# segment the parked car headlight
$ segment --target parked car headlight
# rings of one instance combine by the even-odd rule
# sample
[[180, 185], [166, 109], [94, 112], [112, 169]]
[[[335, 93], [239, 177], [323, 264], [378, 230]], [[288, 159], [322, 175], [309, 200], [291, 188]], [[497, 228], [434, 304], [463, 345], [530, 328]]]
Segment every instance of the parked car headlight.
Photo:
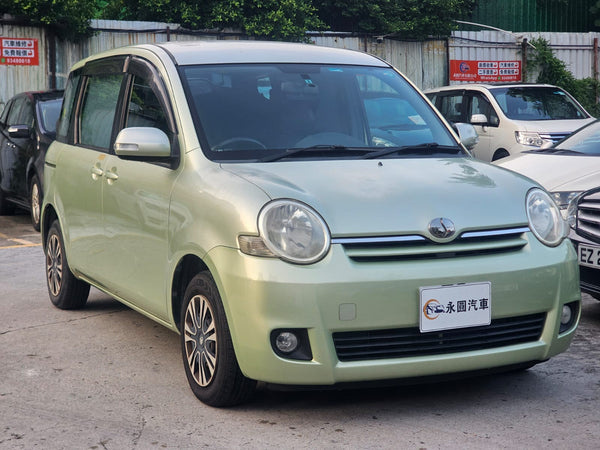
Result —
[[579, 199], [585, 194], [582, 192], [577, 195], [571, 198], [568, 204], [566, 211], [566, 220], [569, 227], [575, 229], [577, 221], [577, 216]]
[[260, 236], [240, 236], [238, 240], [240, 244], [240, 249], [245, 253], [260, 256], [274, 256], [296, 264], [310, 264], [318, 261], [325, 256], [330, 247], [331, 238], [327, 225], [317, 212], [305, 204], [291, 200], [276, 200], [266, 205], [259, 214], [258, 225]]
[[526, 200], [526, 209], [530, 227], [535, 236], [544, 244], [548, 246], [558, 246], [566, 236], [568, 229], [559, 209], [557, 205], [545, 191], [536, 188], [529, 191]]
[[539, 147], [543, 146], [543, 145], [548, 143], [552, 143], [552, 141], [543, 139], [539, 134], [540, 133], [532, 132], [515, 131], [515, 136], [517, 143], [524, 145]]
[[557, 205], [558, 205], [565, 219], [567, 218], [567, 209], [571, 201], [576, 198], [582, 192], [578, 191], [567, 191], [563, 192], [551, 192], [552, 197]]

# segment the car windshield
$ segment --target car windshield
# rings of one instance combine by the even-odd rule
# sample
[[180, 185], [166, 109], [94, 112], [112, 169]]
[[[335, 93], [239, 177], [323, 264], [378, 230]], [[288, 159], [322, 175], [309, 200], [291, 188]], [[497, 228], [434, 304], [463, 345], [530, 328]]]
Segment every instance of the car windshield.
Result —
[[596, 121], [582, 128], [562, 141], [549, 150], [562, 151], [568, 151], [572, 153], [578, 152], [579, 154], [600, 156], [600, 121]]
[[525, 86], [521, 87], [512, 87], [494, 88], [490, 91], [507, 117], [514, 120], [534, 121], [539, 120], [555, 120], [584, 119], [589, 117], [581, 107], [574, 102], [566, 92], [561, 89], [555, 87], [537, 86]]
[[57, 99], [39, 101], [40, 120], [40, 125], [44, 133], [48, 134], [52, 134], [56, 133], [56, 127], [57, 123], [60, 113], [62, 102], [62, 98]]
[[434, 112], [413, 87], [393, 69], [373, 67], [296, 64], [241, 64], [239, 65], [185, 66], [181, 71], [204, 150], [208, 158], [217, 161], [274, 161], [285, 159], [362, 158], [380, 152], [381, 157], [392, 158], [418, 156], [426, 157], [464, 155], [453, 137]]

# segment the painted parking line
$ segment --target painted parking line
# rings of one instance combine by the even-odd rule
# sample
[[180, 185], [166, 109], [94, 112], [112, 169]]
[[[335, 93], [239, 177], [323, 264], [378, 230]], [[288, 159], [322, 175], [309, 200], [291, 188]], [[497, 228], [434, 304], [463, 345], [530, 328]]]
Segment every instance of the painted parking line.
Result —
[[11, 248], [26, 247], [30, 247], [41, 246], [41, 243], [37, 243], [29, 241], [24, 239], [16, 238], [12, 238], [0, 232], [0, 239], [6, 240], [10, 244], [6, 245], [0, 244], [0, 249]]

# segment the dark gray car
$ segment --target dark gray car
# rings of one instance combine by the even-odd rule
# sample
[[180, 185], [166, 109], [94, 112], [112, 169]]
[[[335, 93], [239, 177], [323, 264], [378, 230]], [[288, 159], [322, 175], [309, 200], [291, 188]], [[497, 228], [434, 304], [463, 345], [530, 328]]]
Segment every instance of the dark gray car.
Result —
[[12, 214], [16, 206], [30, 210], [34, 229], [40, 230], [40, 206], [42, 202], [43, 170], [46, 150], [55, 137], [56, 129], [56, 123], [58, 119], [62, 102], [63, 91], [59, 90], [38, 92], [26, 92], [18, 94], [8, 101], [0, 117], [0, 215]]

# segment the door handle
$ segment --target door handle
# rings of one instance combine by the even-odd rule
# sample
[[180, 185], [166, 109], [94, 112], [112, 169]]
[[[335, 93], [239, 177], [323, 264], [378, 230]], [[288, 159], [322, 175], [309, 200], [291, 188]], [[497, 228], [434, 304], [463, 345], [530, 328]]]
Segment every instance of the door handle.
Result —
[[105, 173], [104, 171], [104, 176], [107, 180], [108, 184], [112, 185], [119, 177], [117, 173], [113, 171], [106, 171]]
[[97, 180], [104, 175], [104, 171], [98, 166], [97, 167], [96, 165], [92, 167], [91, 170], [92, 179], [95, 181]]

